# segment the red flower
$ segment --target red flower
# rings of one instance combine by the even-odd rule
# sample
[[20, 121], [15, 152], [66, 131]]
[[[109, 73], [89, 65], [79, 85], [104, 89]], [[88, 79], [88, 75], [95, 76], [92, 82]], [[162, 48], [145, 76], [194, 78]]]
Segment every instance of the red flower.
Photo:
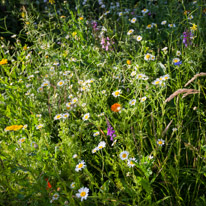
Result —
[[49, 181], [48, 182], [48, 178], [46, 178], [47, 184], [47, 189], [46, 187], [47, 190], [52, 188], [52, 187]]

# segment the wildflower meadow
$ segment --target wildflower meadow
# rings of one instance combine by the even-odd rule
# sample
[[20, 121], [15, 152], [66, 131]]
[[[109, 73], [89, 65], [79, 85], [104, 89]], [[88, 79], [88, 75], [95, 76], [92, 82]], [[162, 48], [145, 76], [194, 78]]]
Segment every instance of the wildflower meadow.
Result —
[[[0, 0], [0, 6], [2, 10], [0, 22], [0, 172], [0, 205], [23, 206], [62, 206], [188, 206], [206, 206], [206, 58], [206, 0], [85, 0], [45, 0], [9, 1]], [[11, 14], [16, 24], [10, 22]]]

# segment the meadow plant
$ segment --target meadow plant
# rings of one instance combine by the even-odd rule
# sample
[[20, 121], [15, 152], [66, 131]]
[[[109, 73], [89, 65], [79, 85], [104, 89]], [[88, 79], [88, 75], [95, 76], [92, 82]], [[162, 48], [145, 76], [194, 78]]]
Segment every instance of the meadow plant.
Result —
[[0, 22], [2, 32], [0, 36], [0, 125], [0, 205], [54, 205], [129, 206], [133, 205], [148, 206], [158, 205], [193, 206], [206, 205], [205, 188], [206, 164], [206, 144], [205, 83], [206, 12], [205, 2], [201, 0], [193, 1], [166, 0], [152, 1], [108, 1], [104, 0], [92, 1], [87, 0], [71, 1], [37, 0], [21, 6], [21, 11], [14, 6], [12, 11], [18, 18], [21, 32], [17, 33], [8, 30], [6, 15]]

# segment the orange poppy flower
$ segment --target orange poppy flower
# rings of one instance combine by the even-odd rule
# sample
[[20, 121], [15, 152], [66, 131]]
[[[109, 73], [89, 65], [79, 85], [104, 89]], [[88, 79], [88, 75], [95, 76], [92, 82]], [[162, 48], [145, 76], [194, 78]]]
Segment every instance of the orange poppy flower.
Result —
[[111, 110], [114, 112], [119, 112], [121, 108], [121, 105], [118, 103], [116, 103], [111, 106]]

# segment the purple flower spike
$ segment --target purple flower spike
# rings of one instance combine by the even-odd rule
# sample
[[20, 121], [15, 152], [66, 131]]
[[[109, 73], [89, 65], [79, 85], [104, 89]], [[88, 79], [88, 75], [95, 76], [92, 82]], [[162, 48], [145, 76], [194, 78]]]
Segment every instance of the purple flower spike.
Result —
[[114, 139], [112, 138], [116, 137], [115, 131], [111, 125], [108, 119], [106, 117], [107, 125], [107, 135], [110, 136], [110, 140], [113, 141]]
[[192, 44], [192, 41], [191, 40], [193, 36], [192, 32], [186, 31], [184, 32], [183, 33], [183, 43], [185, 46], [186, 47], [187, 47]]

